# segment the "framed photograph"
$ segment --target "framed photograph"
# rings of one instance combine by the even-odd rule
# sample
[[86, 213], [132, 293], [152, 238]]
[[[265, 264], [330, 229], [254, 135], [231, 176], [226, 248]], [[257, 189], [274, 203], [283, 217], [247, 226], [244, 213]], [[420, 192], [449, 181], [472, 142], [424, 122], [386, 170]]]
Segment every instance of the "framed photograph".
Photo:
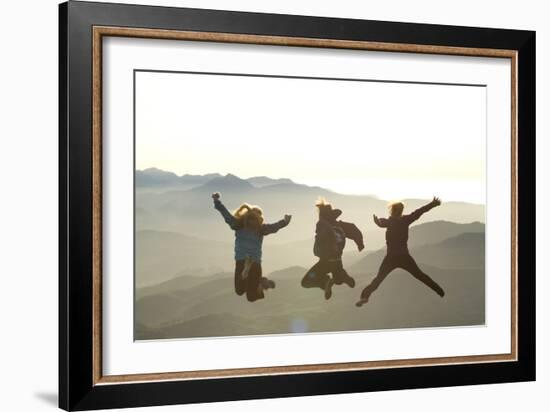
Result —
[[535, 32], [525, 31], [69, 1], [60, 5], [60, 143], [59, 404], [66, 411], [522, 381], [535, 380]]

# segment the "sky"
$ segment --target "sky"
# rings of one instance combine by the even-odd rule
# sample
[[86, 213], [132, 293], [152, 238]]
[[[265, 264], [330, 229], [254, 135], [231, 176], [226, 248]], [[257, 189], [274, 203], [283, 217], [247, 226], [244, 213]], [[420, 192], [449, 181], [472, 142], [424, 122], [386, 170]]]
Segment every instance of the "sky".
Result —
[[243, 178], [262, 175], [277, 178], [289, 178], [299, 183], [321, 186], [340, 193], [374, 195], [387, 200], [440, 196], [445, 200], [458, 200], [479, 203], [485, 203], [486, 88], [482, 87], [277, 78], [171, 73], [136, 72], [136, 169], [155, 167], [179, 174], [231, 173]]

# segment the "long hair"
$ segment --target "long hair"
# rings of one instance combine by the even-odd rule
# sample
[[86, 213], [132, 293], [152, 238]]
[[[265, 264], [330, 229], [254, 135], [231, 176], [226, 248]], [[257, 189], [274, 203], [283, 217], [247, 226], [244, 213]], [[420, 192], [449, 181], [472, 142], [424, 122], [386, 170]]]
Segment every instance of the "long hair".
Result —
[[237, 228], [244, 228], [257, 230], [259, 231], [264, 220], [263, 217], [263, 211], [259, 206], [251, 205], [244, 203], [238, 208], [234, 211], [233, 216], [237, 219]]
[[402, 202], [393, 202], [395, 203], [391, 203], [388, 207], [390, 214], [390, 216], [395, 217], [401, 217], [404, 209], [404, 203]]

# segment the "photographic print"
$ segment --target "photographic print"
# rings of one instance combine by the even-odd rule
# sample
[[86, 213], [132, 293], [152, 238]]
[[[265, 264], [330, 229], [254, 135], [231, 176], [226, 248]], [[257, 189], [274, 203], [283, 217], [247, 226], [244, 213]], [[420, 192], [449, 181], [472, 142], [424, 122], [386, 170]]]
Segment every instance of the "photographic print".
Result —
[[483, 84], [448, 83], [213, 72], [194, 72], [135, 69], [133, 73], [135, 175], [134, 180], [135, 277], [134, 340], [149, 340], [467, 326], [485, 324], [486, 88]]
[[59, 175], [59, 405], [67, 411], [315, 395], [535, 380], [535, 216], [535, 32], [527, 31], [115, 4], [71, 1], [60, 6]]

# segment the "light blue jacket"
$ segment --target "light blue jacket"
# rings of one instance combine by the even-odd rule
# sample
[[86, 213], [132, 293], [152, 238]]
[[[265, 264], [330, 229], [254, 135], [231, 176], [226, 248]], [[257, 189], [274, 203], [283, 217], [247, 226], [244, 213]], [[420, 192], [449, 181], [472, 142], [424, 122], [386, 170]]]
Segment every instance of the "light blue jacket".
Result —
[[247, 256], [257, 263], [261, 263], [263, 236], [275, 233], [280, 229], [285, 227], [288, 223], [284, 220], [281, 220], [275, 223], [269, 224], [262, 224], [260, 233], [259, 233], [243, 228], [236, 228], [237, 220], [227, 209], [220, 200], [214, 200], [214, 208], [219, 211], [228, 225], [235, 231], [235, 260], [244, 260]]

